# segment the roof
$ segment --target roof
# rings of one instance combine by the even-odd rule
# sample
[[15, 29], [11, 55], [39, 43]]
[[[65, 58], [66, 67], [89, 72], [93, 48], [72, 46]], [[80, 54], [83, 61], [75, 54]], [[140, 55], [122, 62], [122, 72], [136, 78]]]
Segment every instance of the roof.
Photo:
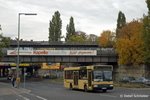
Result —
[[[19, 42], [20, 46], [91, 46], [98, 47], [99, 45], [95, 42], [86, 42], [82, 43], [76, 42], [63, 42], [65, 41], [55, 42], [41, 41], [21, 41]], [[15, 40], [11, 40], [10, 45], [11, 46], [17, 46], [17, 41]]]

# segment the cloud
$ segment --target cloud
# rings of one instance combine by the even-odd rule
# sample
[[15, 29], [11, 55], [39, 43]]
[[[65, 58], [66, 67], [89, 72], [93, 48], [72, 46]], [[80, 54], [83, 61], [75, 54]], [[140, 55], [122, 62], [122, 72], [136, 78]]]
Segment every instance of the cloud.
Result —
[[94, 34], [99, 35], [103, 30], [108, 29], [115, 30], [116, 26], [116, 22], [118, 15], [119, 10], [120, 10], [125, 13], [125, 14], [127, 21], [130, 21], [134, 19], [132, 18], [141, 18], [145, 12], [146, 14], [147, 12], [147, 8], [146, 4], [144, 0], [71, 0], [73, 1], [67, 0], [37, 0], [25, 0], [0, 0], [0, 10], [1, 14], [0, 19], [0, 23], [2, 26], [4, 35], [9, 36], [13, 38], [17, 37], [17, 27], [18, 13], [21, 12], [33, 12], [39, 14], [36, 16], [21, 16], [21, 35], [23, 39], [28, 40], [32, 39], [35, 40], [48, 40], [48, 35], [49, 21], [51, 20], [52, 16], [57, 9], [61, 14], [61, 18], [63, 22], [62, 31], [63, 35], [65, 35], [66, 31], [66, 26], [69, 22], [70, 15], [74, 17], [75, 25], [76, 29], [79, 30], [86, 32], [88, 34]]

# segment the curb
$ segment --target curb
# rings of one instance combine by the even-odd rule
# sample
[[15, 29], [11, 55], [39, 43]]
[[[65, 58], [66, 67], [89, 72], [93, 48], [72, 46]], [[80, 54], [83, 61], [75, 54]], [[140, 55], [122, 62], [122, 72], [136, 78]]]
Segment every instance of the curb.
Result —
[[150, 90], [150, 88], [133, 88], [121, 87], [113, 87], [116, 89], [124, 89], [137, 90]]

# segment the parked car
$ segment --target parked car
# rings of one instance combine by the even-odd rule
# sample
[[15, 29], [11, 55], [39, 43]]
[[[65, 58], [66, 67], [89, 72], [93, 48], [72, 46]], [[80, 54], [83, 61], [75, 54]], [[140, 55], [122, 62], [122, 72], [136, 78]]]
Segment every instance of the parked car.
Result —
[[136, 79], [134, 77], [126, 76], [124, 77], [120, 80], [120, 82], [124, 82], [125, 83], [130, 82]]
[[148, 85], [150, 85], [150, 80], [144, 77], [140, 77], [136, 79], [130, 82], [134, 83], [140, 83]]
[[145, 84], [150, 86], [150, 80], [149, 80], [145, 82]]

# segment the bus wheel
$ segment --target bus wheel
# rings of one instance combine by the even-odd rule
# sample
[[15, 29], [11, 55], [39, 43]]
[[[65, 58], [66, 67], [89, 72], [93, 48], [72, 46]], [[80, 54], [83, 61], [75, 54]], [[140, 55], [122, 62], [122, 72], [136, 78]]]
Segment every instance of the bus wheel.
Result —
[[84, 88], [84, 91], [87, 92], [88, 90], [87, 91], [87, 86], [85, 84]]
[[101, 91], [106, 92], [108, 91], [105, 89]]
[[72, 90], [73, 89], [72, 84], [70, 84], [70, 88], [68, 89]]

